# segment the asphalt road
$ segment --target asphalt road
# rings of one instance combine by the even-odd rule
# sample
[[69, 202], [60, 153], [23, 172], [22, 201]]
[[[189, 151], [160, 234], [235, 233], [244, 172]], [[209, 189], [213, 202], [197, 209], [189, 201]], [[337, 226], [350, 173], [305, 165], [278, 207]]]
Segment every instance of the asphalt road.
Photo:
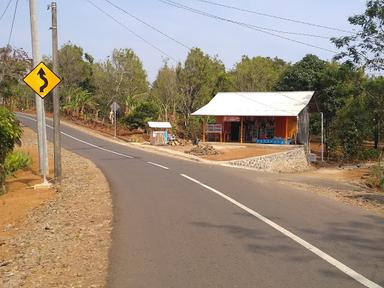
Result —
[[[114, 218], [110, 256], [108, 287], [308, 287], [384, 287], [384, 218], [307, 191], [299, 190], [278, 183], [278, 175], [204, 164], [159, 155], [113, 143], [63, 125], [63, 147], [93, 161], [104, 173], [109, 181], [112, 191]], [[24, 124], [35, 129], [36, 124], [32, 119], [19, 116]], [[48, 127], [48, 138], [52, 138], [52, 130]]]

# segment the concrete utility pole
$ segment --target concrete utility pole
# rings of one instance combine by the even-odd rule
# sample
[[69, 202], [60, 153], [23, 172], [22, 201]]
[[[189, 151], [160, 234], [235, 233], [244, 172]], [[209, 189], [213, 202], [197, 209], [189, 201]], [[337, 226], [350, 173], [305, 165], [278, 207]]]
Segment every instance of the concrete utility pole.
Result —
[[[40, 96], [36, 94], [35, 96], [36, 106], [38, 137], [39, 160], [40, 170], [41, 175], [43, 176], [44, 184], [47, 183], [48, 165], [46, 131], [44, 100]], [[37, 17], [37, 0], [29, 0], [30, 15], [31, 29], [32, 51], [33, 55], [33, 65], [34, 67], [40, 63], [42, 59], [40, 52], [40, 47], [38, 30]]]
[[[62, 171], [61, 164], [61, 144], [60, 121], [60, 97], [58, 87], [52, 91], [53, 101], [53, 116], [54, 138], [54, 174], [56, 183], [60, 184], [61, 182]], [[52, 51], [53, 71], [57, 76], [58, 72], [58, 45], [57, 22], [57, 6], [56, 2], [52, 2], [50, 7], [52, 14], [52, 28], [51, 26], [52, 34]]]

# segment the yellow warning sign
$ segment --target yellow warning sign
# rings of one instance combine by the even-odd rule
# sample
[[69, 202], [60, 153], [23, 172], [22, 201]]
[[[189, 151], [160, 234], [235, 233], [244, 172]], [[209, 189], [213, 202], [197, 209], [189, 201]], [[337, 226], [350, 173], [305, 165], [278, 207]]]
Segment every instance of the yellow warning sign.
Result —
[[23, 79], [26, 84], [35, 92], [41, 97], [43, 98], [55, 88], [62, 80], [51, 70], [42, 62], [41, 62], [27, 75]]

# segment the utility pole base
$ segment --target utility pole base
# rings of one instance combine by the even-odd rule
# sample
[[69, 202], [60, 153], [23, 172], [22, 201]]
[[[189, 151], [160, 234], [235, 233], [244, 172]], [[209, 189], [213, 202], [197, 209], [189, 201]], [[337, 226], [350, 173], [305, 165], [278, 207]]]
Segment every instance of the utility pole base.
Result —
[[52, 183], [46, 182], [44, 182], [40, 184], [36, 184], [32, 187], [36, 190], [39, 189], [49, 189], [53, 187]]

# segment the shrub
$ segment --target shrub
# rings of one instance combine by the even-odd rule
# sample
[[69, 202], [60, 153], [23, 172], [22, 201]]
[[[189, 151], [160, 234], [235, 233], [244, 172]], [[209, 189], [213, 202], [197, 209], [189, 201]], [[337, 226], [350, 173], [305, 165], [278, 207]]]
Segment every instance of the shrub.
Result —
[[384, 190], [384, 167], [383, 167], [380, 165], [373, 165], [370, 169], [370, 176], [367, 180], [368, 187], [369, 186], [373, 188], [379, 188], [383, 190]]
[[127, 127], [130, 129], [145, 128], [147, 124], [147, 122], [153, 120], [157, 119], [159, 112], [158, 108], [152, 103], [150, 102], [141, 102], [132, 112], [132, 113], [125, 118], [124, 121]]
[[5, 179], [5, 173], [4, 164], [6, 157], [13, 149], [16, 143], [20, 142], [20, 138], [22, 134], [22, 130], [20, 126], [19, 122], [16, 118], [15, 114], [3, 107], [0, 107], [0, 194], [5, 193], [5, 185], [4, 187]]
[[32, 164], [32, 160], [29, 154], [26, 153], [22, 151], [15, 151], [13, 152], [8, 154], [5, 160], [4, 166], [5, 172], [7, 176], [12, 175], [17, 171], [21, 169], [24, 169], [28, 167]]
[[380, 182], [381, 188], [384, 192], [384, 177], [383, 175]]
[[364, 148], [364, 147], [359, 151], [358, 158], [361, 160], [377, 160], [380, 156], [380, 152], [378, 149], [370, 148]]

